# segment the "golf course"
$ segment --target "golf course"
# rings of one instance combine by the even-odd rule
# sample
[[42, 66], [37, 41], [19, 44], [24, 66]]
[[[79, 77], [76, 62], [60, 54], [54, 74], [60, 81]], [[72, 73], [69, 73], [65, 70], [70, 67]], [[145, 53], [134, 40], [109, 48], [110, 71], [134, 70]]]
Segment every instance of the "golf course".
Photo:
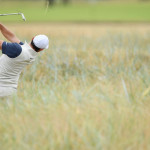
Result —
[[[38, 2], [32, 1], [14, 1], [14, 2], [5, 0], [7, 1], [1, 1], [1, 6], [3, 6], [0, 11], [0, 13], [20, 12], [24, 12], [27, 18], [28, 22], [50, 22], [48, 21], [55, 22], [101, 22], [141, 22], [139, 21], [149, 22], [150, 20], [150, 2], [146, 2], [140, 1], [137, 2], [133, 0], [121, 2], [108, 2], [92, 3], [94, 4], [88, 3], [69, 3], [69, 4], [65, 6], [61, 4], [56, 4], [55, 6], [51, 6], [48, 10], [45, 1], [36, 1]], [[1, 21], [11, 22], [12, 21], [17, 21], [16, 17], [12, 17], [9, 16], [5, 17], [1, 17]]]
[[[0, 100], [0, 150], [150, 150], [150, 119], [149, 115], [150, 111], [150, 23], [150, 2], [132, 1], [130, 3], [117, 1], [118, 2], [79, 3], [72, 2], [65, 6], [62, 4], [56, 4], [47, 9], [44, 1], [33, 2], [27, 1], [0, 1], [1, 5], [0, 14], [8, 13], [23, 12], [26, 18], [26, 22], [22, 21], [21, 16], [0, 16], [0, 23], [4, 24], [16, 34], [22, 42], [30, 42], [35, 35], [44, 34], [48, 36], [50, 41], [49, 49], [40, 52], [35, 62], [24, 69], [20, 76], [17, 95], [13, 95], [10, 100]], [[6, 40], [1, 33], [0, 39]]]

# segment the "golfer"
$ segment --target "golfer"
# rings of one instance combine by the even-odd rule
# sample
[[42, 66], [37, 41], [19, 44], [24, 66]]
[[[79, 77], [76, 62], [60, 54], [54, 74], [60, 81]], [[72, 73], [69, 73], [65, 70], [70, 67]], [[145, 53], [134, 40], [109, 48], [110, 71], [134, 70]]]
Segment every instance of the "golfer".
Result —
[[45, 49], [48, 49], [49, 45], [49, 41], [47, 36], [43, 35], [38, 35], [33, 38], [29, 44], [26, 42], [24, 43], [19, 40], [14, 33], [13, 33], [2, 24], [0, 22], [0, 30], [3, 35], [10, 43], [6, 42], [7, 41], [0, 40], [0, 50], [2, 50], [2, 54], [0, 58], [0, 99], [1, 97], [3, 98], [11, 95], [15, 93], [16, 93], [18, 84], [19, 77], [23, 69], [29, 64], [30, 64], [35, 61], [35, 59], [38, 53], [39, 52]]

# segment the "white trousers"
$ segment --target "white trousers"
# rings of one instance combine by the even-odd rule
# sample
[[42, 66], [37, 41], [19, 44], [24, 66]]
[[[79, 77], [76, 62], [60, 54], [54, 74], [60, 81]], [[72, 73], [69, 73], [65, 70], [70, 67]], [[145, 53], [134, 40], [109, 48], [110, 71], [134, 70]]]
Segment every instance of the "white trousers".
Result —
[[0, 87], [0, 99], [3, 98], [10, 96], [16, 93], [18, 91], [16, 89], [7, 87]]

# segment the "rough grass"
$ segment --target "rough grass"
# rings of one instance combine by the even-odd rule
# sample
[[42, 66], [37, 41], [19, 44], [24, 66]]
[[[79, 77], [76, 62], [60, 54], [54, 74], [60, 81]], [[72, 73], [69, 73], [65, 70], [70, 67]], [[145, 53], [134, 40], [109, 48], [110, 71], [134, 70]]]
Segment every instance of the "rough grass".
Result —
[[122, 150], [126, 149], [135, 150], [146, 150], [150, 149], [150, 131], [149, 127], [150, 121], [149, 111], [150, 103], [150, 80], [149, 76], [150, 64], [150, 29], [148, 25], [141, 26], [129, 25], [118, 26], [100, 25], [91, 26], [89, 25], [61, 25], [41, 24], [37, 25], [33, 24], [21, 26], [20, 24], [10, 24], [8, 26], [24, 39], [26, 36], [28, 41], [35, 33], [46, 33], [50, 38], [50, 47], [47, 51], [40, 53], [35, 63], [25, 69], [21, 76], [18, 89], [18, 97], [12, 97], [10, 101], [0, 101], [0, 149], [15, 150], [65, 150]]

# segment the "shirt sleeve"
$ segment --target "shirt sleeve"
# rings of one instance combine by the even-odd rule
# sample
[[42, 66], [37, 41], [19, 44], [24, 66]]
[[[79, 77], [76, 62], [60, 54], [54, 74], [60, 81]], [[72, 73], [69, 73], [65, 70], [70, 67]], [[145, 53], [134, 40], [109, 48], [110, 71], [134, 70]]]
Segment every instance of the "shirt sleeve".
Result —
[[19, 56], [21, 54], [22, 50], [21, 44], [22, 46], [23, 44], [21, 41], [18, 45], [18, 43], [11, 43], [3, 42], [2, 47], [2, 53], [6, 55], [11, 58], [15, 58]]
[[22, 42], [18, 43], [21, 45], [24, 45], [24, 43]]

